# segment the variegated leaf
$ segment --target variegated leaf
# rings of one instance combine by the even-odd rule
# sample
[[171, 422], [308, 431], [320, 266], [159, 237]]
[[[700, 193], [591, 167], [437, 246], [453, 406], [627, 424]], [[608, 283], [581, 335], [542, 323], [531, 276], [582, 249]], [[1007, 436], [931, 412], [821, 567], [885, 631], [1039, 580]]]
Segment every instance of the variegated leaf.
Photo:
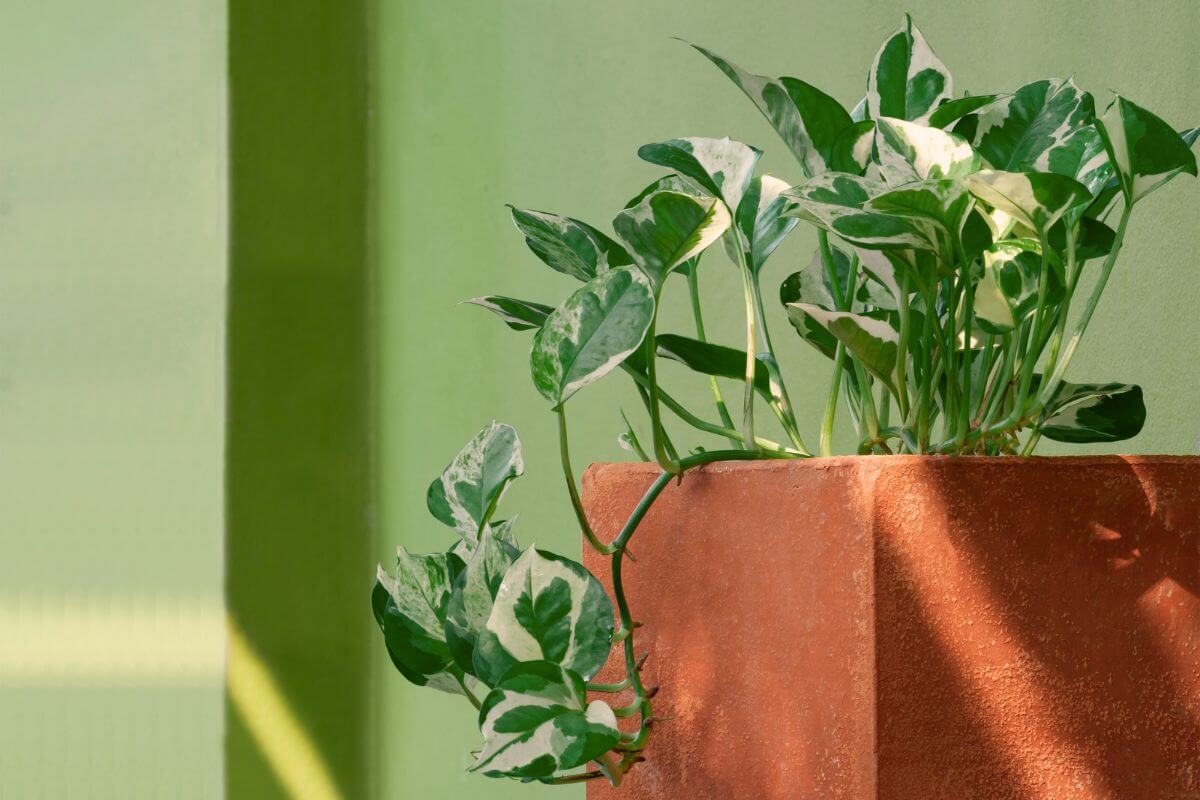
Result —
[[940, 104], [951, 99], [953, 95], [953, 82], [950, 73], [934, 53], [917, 27], [913, 24], [910, 16], [906, 14], [901, 28], [885, 40], [876, 56], [868, 77], [867, 114], [869, 118], [892, 117], [925, 123]]
[[503, 296], [482, 296], [463, 301], [486, 309], [497, 315], [509, 328], [519, 331], [540, 329], [553, 308], [544, 304]]
[[445, 639], [444, 626], [446, 607], [452, 585], [463, 564], [456, 556], [444, 553], [411, 555], [401, 546], [397, 554], [397, 571], [394, 579], [380, 566], [371, 600], [377, 623], [383, 633], [389, 654], [400, 672], [413, 683], [451, 692], [458, 692], [462, 689], [452, 674], [456, 669]]
[[1054, 154], [1080, 130], [1092, 124], [1095, 114], [1091, 95], [1083, 91], [1071, 80], [1039, 80], [1023, 86], [1011, 95], [1000, 98], [977, 112], [975, 127], [971, 141], [990, 166], [998, 170], [1051, 172], [1076, 177], [1078, 173], [1075, 168], [1064, 168], [1055, 163], [1061, 157]]
[[[967, 217], [973, 206], [972, 198], [961, 181], [956, 179], [937, 179], [909, 183], [876, 196], [867, 203], [866, 209], [932, 222], [954, 237], [959, 237]], [[952, 254], [948, 254], [948, 261], [954, 261]]]
[[455, 662], [467, 673], [474, 674], [473, 660], [477, 638], [484, 629], [492, 610], [494, 600], [506, 572], [521, 553], [508, 539], [507, 528], [498, 529], [492, 528], [485, 532], [470, 558], [455, 580], [445, 610], [444, 627], [446, 643]]
[[1109, 157], [1115, 168], [1120, 185], [1129, 203], [1135, 203], [1180, 173], [1197, 176], [1197, 162], [1188, 142], [1164, 121], [1150, 112], [1118, 95], [1101, 120], [1100, 129]]
[[957, 122], [965, 116], [974, 112], [981, 108], [994, 102], [1003, 96], [999, 94], [968, 96], [954, 100], [945, 101], [930, 114], [927, 124], [931, 126], [944, 129]]
[[832, 170], [861, 176], [865, 174], [874, 154], [875, 120], [863, 120], [854, 123], [844, 129], [835, 140], [831, 150], [830, 163]]
[[1072, 443], [1095, 443], [1121, 441], [1135, 437], [1143, 429], [1146, 413], [1142, 390], [1138, 385], [1116, 383], [1102, 384], [1072, 384], [1064, 382], [1047, 405], [1048, 418], [1041, 427], [1041, 433], [1048, 439]]
[[706, 57], [745, 93], [772, 125], [800, 163], [805, 175], [810, 177], [821, 174], [829, 169], [833, 144], [839, 133], [851, 123], [850, 116], [836, 100], [805, 82], [792, 78], [773, 79], [749, 73], [727, 59], [700, 46], [691, 45]]
[[670, 191], [705, 198], [710, 196], [706, 191], [692, 181], [674, 173], [670, 173], [654, 181], [626, 203], [622, 208], [629, 209], [639, 205], [650, 195], [662, 191]]
[[455, 528], [465, 540], [472, 544], [476, 541], [481, 525], [494, 509], [509, 481], [523, 474], [524, 466], [519, 437], [511, 426], [493, 421], [477, 433], [460, 451], [437, 479], [432, 482], [427, 493], [427, 506], [432, 515], [441, 522]]
[[882, 117], [876, 120], [875, 147], [882, 178], [888, 186], [897, 186], [915, 181], [963, 177], [978, 170], [981, 165], [980, 157], [964, 139], [940, 129], [892, 118]]
[[669, 168], [695, 182], [713, 196], [721, 199], [731, 213], [736, 213], [753, 176], [761, 151], [744, 143], [727, 138], [717, 139], [691, 137], [644, 145], [638, 149], [638, 156], [648, 162]]
[[796, 204], [784, 213], [806, 217], [845, 239], [860, 246], [876, 249], [901, 246], [936, 250], [936, 237], [931, 226], [923, 221], [867, 210], [863, 208], [873, 196], [883, 193], [886, 189], [882, 184], [849, 174], [828, 173], [784, 192], [782, 196], [789, 198]]
[[[1009, 332], [1031, 315], [1036, 307], [1042, 266], [1039, 244], [1031, 240], [1008, 240], [996, 243], [984, 253], [984, 271], [975, 291], [974, 313], [977, 323], [984, 332], [997, 334]], [[1063, 287], [1052, 270], [1048, 278], [1048, 301], [1055, 305], [1063, 299]]]
[[674, 268], [698, 255], [729, 228], [733, 219], [721, 201], [669, 190], [660, 190], [644, 197], [640, 203], [619, 213], [612, 223], [619, 237], [625, 242], [637, 263], [657, 290]]
[[[517, 549], [517, 543], [512, 529], [518, 516], [514, 515], [511, 519], [490, 521], [484, 528], [483, 536], [494, 536], [502, 542]], [[456, 556], [464, 563], [470, 562], [479, 540], [460, 539], [447, 551], [452, 555]]]
[[630, 258], [622, 247], [602, 232], [587, 224], [571, 218], [550, 213], [518, 209], [510, 206], [514, 223], [523, 235], [529, 248], [546, 264], [557, 271], [585, 282], [610, 268], [632, 264]]
[[480, 708], [479, 723], [485, 742], [470, 769], [489, 776], [531, 779], [547, 778], [560, 771], [580, 766], [601, 756], [619, 743], [620, 733], [613, 710], [601, 700], [587, 704], [584, 680], [574, 672], [547, 661], [531, 661], [514, 666], [484, 700]]
[[992, 208], [1012, 217], [1032, 230], [1045, 235], [1049, 228], [1070, 209], [1090, 201], [1091, 196], [1086, 187], [1069, 177], [1052, 173], [1010, 172], [991, 170], [982, 170], [966, 178], [967, 189], [978, 199]]
[[788, 304], [789, 317], [798, 330], [807, 323], [806, 318], [824, 328], [846, 346], [847, 351], [851, 354], [868, 370], [894, 391], [896, 384], [896, 370], [899, 348], [899, 338], [897, 333], [888, 323], [859, 314], [826, 310], [814, 305], [802, 303]]
[[531, 371], [534, 383], [540, 393], [558, 407], [579, 390], [614, 370], [641, 344], [653, 318], [655, 303], [651, 287], [645, 276], [636, 268], [619, 268], [603, 273], [572, 294], [549, 317], [535, 336], [531, 352]]
[[568, 668], [588, 679], [595, 675], [607, 658], [613, 631], [613, 612], [611, 602], [598, 581], [581, 565], [568, 559], [531, 547], [508, 569], [495, 596], [493, 607], [484, 629], [477, 638], [474, 659], [475, 675], [493, 687], [512, 665], [522, 661], [547, 660]]
[[[792, 202], [780, 194], [789, 188], [788, 183], [768, 175], [753, 177], [735, 218], [736, 225], [742, 235], [741, 241], [749, 244], [749, 261], [752, 272], [759, 273], [767, 259], [799, 222], [796, 217], [783, 215]], [[740, 245], [727, 235], [723, 239], [727, 250]], [[732, 251], [729, 256], [734, 263], [738, 263], [738, 255]]]

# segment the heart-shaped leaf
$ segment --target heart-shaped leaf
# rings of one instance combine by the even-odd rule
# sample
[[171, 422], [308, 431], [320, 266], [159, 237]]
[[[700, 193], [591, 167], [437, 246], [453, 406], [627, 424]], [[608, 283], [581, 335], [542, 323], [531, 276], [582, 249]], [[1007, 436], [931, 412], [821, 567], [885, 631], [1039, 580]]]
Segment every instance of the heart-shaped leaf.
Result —
[[463, 301], [486, 309], [497, 315], [510, 328], [518, 331], [540, 329], [554, 308], [543, 304], [504, 296], [482, 296]]
[[510, 206], [514, 223], [523, 235], [529, 248], [546, 264], [557, 271], [585, 282], [610, 268], [628, 265], [633, 263], [623, 248], [602, 232], [585, 223], [568, 217], [537, 211], [523, 210]]
[[584, 679], [572, 671], [546, 661], [531, 661], [514, 666], [484, 700], [480, 708], [479, 723], [485, 742], [470, 769], [490, 776], [530, 779], [547, 778], [560, 771], [579, 766], [599, 757], [619, 743], [621, 734], [613, 711], [603, 700], [587, 703]]
[[971, 140], [977, 150], [993, 168], [1008, 171], [1053, 171], [1076, 178], [1076, 172], [1055, 170], [1055, 151], [1066, 143], [1081, 129], [1091, 124], [1094, 118], [1094, 103], [1090, 94], [1081, 90], [1072, 80], [1039, 80], [1023, 86], [1011, 95], [1000, 98], [977, 112], [975, 128]]
[[867, 113], [869, 118], [892, 117], [925, 123], [940, 104], [951, 99], [953, 95], [953, 82], [950, 73], [934, 53], [917, 27], [913, 24], [910, 16], [906, 14], [902, 26], [884, 42], [877, 54], [868, 76]]
[[1143, 428], [1146, 412], [1141, 388], [1137, 385], [1116, 383], [1100, 384], [1072, 384], [1063, 382], [1047, 407], [1048, 417], [1041, 427], [1042, 436], [1056, 441], [1074, 443], [1094, 443], [1122, 441], [1136, 436]]
[[1009, 215], [1033, 230], [1045, 235], [1051, 226], [1071, 208], [1089, 202], [1092, 198], [1086, 187], [1069, 177], [1051, 173], [1021, 172], [1009, 172], [994, 170], [982, 170], [966, 178], [967, 188], [975, 197], [995, 209]]
[[551, 314], [535, 336], [531, 353], [531, 371], [536, 389], [557, 407], [585, 386], [599, 379], [613, 370], [640, 345], [653, 319], [655, 303], [649, 282], [641, 272], [632, 268], [618, 268], [602, 274], [579, 289]]
[[397, 570], [394, 580], [381, 566], [378, 570], [372, 602], [375, 618], [383, 634], [389, 654], [400, 672], [413, 683], [450, 692], [461, 692], [461, 687], [453, 677], [454, 663], [445, 639], [444, 626], [446, 607], [452, 585], [463, 563], [455, 556], [444, 553], [411, 555], [401, 546], [397, 553]]
[[519, 437], [511, 426], [493, 421], [477, 433], [460, 451], [437, 479], [432, 482], [427, 493], [427, 504], [430, 512], [436, 519], [456, 529], [466, 542], [474, 545], [481, 525], [494, 509], [509, 481], [523, 474], [524, 466]]
[[1187, 141], [1164, 121], [1150, 112], [1118, 95], [1101, 120], [1100, 129], [1110, 161], [1114, 165], [1121, 188], [1130, 204], [1136, 202], [1180, 173], [1197, 176], [1197, 161]]
[[844, 344], [848, 352], [860, 361], [863, 366], [894, 391], [896, 384], [896, 368], [899, 349], [897, 332], [886, 322], [862, 315], [848, 312], [829, 311], [814, 305], [802, 303], [788, 304], [789, 317], [797, 329], [815, 323], [826, 330]]
[[475, 674], [488, 685], [495, 686], [507, 670], [520, 661], [547, 660], [570, 669], [588, 679], [595, 675], [607, 659], [613, 632], [613, 612], [611, 602], [598, 581], [581, 565], [566, 558], [530, 547], [509, 567], [495, 595], [492, 609], [484, 629], [477, 638], [474, 659]]
[[866, 210], [864, 206], [873, 197], [887, 190], [882, 184], [849, 174], [828, 173], [784, 192], [782, 196], [789, 198], [797, 204], [785, 212], [806, 217], [854, 244], [873, 249], [902, 246], [936, 250], [936, 237], [931, 227], [922, 221], [899, 216]]
[[973, 206], [972, 198], [961, 181], [956, 179], [940, 179], [913, 182], [888, 191], [871, 199], [866, 205], [866, 209], [932, 222], [953, 237], [959, 237], [967, 217]]
[[692, 195], [703, 198], [710, 197], [704, 190], [693, 182], [675, 173], [670, 173], [656, 180], [627, 202], [622, 208], [629, 209], [639, 205], [650, 195], [662, 191], [668, 191]]
[[646, 196], [638, 205], [625, 209], [616, 216], [612, 224], [619, 237], [625, 242], [637, 263], [656, 289], [660, 287], [672, 270], [699, 254], [722, 235], [731, 226], [732, 218], [722, 202], [714, 198], [703, 198], [677, 191], [661, 190]]
[[504, 530], [489, 529], [482, 537], [470, 559], [454, 581], [453, 588], [446, 605], [444, 620], [445, 639], [449, 650], [456, 663], [467, 673], [474, 674], [473, 660], [477, 638], [484, 629], [491, 613], [495, 597], [508, 569], [520, 555], [520, 551], [508, 541]]
[[638, 156], [648, 162], [669, 168], [695, 182], [714, 197], [721, 198], [731, 213], [736, 212], [747, 189], [762, 151], [741, 142], [727, 138], [719, 139], [691, 137], [644, 145], [638, 149]]
[[882, 178], [890, 186], [897, 186], [915, 181], [963, 177], [978, 170], [981, 165], [980, 157], [963, 138], [940, 129], [892, 118], [882, 117], [876, 120], [875, 146]]
[[829, 169], [833, 144], [841, 131], [851, 123], [850, 116], [836, 100], [805, 82], [792, 78], [773, 79], [749, 73], [727, 59], [700, 46], [691, 45], [706, 57], [745, 93], [771, 124], [798, 160], [807, 176], [819, 175]]

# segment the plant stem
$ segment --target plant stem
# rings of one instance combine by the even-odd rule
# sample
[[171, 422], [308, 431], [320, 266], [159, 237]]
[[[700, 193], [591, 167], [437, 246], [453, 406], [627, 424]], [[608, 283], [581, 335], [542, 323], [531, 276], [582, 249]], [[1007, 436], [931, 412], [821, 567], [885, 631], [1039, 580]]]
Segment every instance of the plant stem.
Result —
[[840, 341], [836, 348], [834, 361], [833, 376], [825, 408], [819, 443], [820, 449], [820, 455], [827, 457], [832, 456], [832, 439], [837, 407], [840, 395], [841, 384], [845, 355], [844, 346]]
[[754, 423], [754, 382], [757, 365], [756, 353], [757, 349], [756, 312], [753, 298], [752, 277], [741, 243], [741, 235], [734, 229], [730, 229], [734, 232], [737, 242], [736, 248], [739, 255], [739, 265], [743, 286], [746, 324], [746, 354], [745, 383], [743, 401], [743, 443], [749, 449], [755, 449]]
[[571, 502], [577, 518], [581, 531], [588, 542], [595, 550], [601, 553], [607, 553], [608, 549], [595, 534], [584, 511], [571, 466], [565, 412], [564, 406], [561, 405], [555, 409], [558, 419], [558, 426], [561, 463]]
[[662, 468], [668, 473], [677, 474], [679, 470], [678, 461], [666, 452], [664, 445], [664, 433], [659, 406], [660, 395], [656, 375], [656, 327], [659, 301], [661, 294], [661, 287], [655, 294], [655, 307], [645, 339], [646, 375], [648, 383], [647, 388], [651, 401], [650, 407], [651, 413], [652, 441], [655, 457]]
[[[698, 279], [698, 261], [687, 271], [687, 278], [694, 322], [698, 340], [706, 343], [707, 339], [703, 321]], [[719, 417], [724, 427], [732, 429], [734, 425], [726, 404], [716, 376], [709, 376], [712, 392]]]

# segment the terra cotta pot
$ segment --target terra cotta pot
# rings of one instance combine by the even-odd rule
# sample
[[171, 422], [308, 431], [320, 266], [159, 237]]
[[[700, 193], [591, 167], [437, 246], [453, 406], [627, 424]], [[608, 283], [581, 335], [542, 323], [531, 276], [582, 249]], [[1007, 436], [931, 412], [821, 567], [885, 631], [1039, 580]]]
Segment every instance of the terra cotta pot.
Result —
[[[641, 627], [636, 634], [638, 651], [650, 650], [646, 682], [663, 686], [655, 702], [656, 725], [647, 756], [618, 790], [592, 782], [588, 799], [659, 800], [1179, 800], [1200, 798], [1200, 457], [968, 458], [898, 456], [728, 463], [695, 470], [664, 492], [631, 540], [636, 563], [625, 563], [627, 596]], [[597, 530], [611, 539], [658, 471], [650, 464], [599, 464], [584, 475], [586, 508]], [[586, 564], [604, 581], [609, 560], [589, 554]], [[600, 679], [619, 678], [615, 657]]]

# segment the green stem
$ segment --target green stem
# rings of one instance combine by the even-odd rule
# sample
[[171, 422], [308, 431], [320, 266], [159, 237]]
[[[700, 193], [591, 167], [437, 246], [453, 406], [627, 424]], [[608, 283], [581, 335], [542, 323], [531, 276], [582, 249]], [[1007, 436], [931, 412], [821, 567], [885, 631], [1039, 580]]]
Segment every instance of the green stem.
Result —
[[753, 299], [752, 280], [749, 266], [743, 253], [739, 233], [737, 248], [739, 254], [740, 268], [743, 286], [746, 326], [746, 352], [745, 383], [743, 401], [743, 444], [749, 449], [754, 449], [754, 382], [757, 365], [756, 351], [757, 347], [756, 312]]
[[652, 443], [656, 460], [665, 471], [672, 474], [677, 474], [679, 470], [678, 461], [667, 452], [664, 443], [664, 433], [659, 405], [660, 397], [656, 374], [656, 328], [659, 298], [661, 294], [661, 288], [655, 297], [655, 308], [645, 339], [645, 348], [647, 387], [651, 401], [651, 413]]
[[[698, 280], [698, 261], [687, 271], [687, 278], [694, 322], [698, 340], [706, 343], [707, 339], [703, 320]], [[711, 389], [719, 417], [723, 425], [727, 428], [734, 429], [734, 424], [727, 407], [718, 380], [715, 376], [710, 376]]]
[[835, 352], [833, 376], [826, 403], [820, 437], [820, 455], [828, 457], [833, 455], [832, 443], [833, 431], [839, 398], [845, 357], [844, 345], [839, 341]]
[[555, 409], [558, 419], [558, 426], [561, 463], [571, 502], [577, 518], [581, 531], [590, 545], [601, 554], [607, 552], [607, 548], [594, 532], [586, 516], [577, 487], [570, 461], [567, 427], [564, 406], [561, 405]]

